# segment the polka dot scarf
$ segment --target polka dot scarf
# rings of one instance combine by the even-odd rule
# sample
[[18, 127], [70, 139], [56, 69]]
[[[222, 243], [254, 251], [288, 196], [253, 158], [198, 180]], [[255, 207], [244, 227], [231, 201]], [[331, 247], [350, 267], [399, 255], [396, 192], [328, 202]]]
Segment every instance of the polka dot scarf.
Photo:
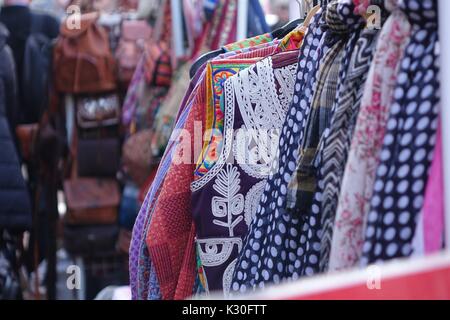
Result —
[[438, 122], [439, 88], [439, 65], [437, 18], [437, 0], [403, 0], [401, 7], [412, 25], [412, 35], [402, 60], [394, 95], [394, 101], [391, 107], [374, 187], [374, 191], [365, 232], [365, 239], [361, 264], [365, 265], [394, 258], [410, 256], [412, 252], [412, 240], [414, 236], [418, 216], [423, 207], [426, 182], [435, 144]]

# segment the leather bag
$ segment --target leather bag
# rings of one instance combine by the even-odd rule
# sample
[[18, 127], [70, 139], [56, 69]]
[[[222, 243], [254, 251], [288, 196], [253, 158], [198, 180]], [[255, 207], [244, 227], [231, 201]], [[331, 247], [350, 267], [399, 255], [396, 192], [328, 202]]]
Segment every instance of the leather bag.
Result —
[[111, 179], [79, 178], [64, 181], [64, 189], [66, 197], [67, 207], [67, 213], [64, 220], [69, 224], [74, 225], [98, 225], [113, 224], [117, 222], [118, 214], [118, 208], [120, 201], [120, 193], [118, 184], [115, 180]]
[[118, 65], [118, 75], [119, 81], [126, 85], [128, 85], [131, 81], [135, 70], [144, 51], [146, 42], [151, 38], [152, 30], [146, 21], [141, 20], [135, 21], [130, 20], [122, 22], [122, 28], [121, 37], [115, 55]]
[[102, 26], [98, 25], [97, 21], [99, 17], [99, 13], [89, 13], [81, 16], [80, 28], [71, 25], [70, 21], [65, 21], [61, 26], [59, 38], [54, 49], [54, 60], [53, 65], [55, 84], [56, 90], [63, 93], [73, 94], [98, 93], [112, 91], [117, 87], [115, 62], [110, 47], [108, 33]]

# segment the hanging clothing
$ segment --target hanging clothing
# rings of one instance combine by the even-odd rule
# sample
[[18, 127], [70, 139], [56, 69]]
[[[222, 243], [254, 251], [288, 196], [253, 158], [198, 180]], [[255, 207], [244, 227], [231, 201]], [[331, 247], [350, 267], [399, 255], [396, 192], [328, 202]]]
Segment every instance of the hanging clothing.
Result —
[[[201, 179], [214, 165], [217, 162], [220, 151], [223, 147], [224, 108], [221, 104], [220, 98], [223, 93], [223, 84], [227, 78], [223, 72], [230, 72], [226, 68], [216, 64], [211, 72], [212, 81], [216, 83], [212, 87], [213, 97], [208, 99], [214, 103], [215, 107], [209, 109], [206, 115], [207, 121], [207, 127], [211, 129], [211, 135], [205, 141], [201, 155], [197, 163], [196, 169], [194, 173], [194, 180]], [[288, 34], [285, 38], [266, 44], [261, 44], [255, 47], [253, 51], [241, 54], [241, 57], [252, 56], [256, 56], [264, 57], [291, 50], [298, 50], [303, 40], [303, 37], [306, 31], [305, 27], [299, 27]], [[233, 48], [239, 47], [234, 44]]]
[[299, 217], [310, 208], [312, 204], [312, 197], [316, 187], [316, 174], [313, 161], [316, 155], [320, 140], [324, 132], [329, 126], [331, 114], [331, 108], [335, 101], [336, 93], [339, 83], [339, 72], [345, 51], [345, 47], [350, 35], [348, 27], [342, 21], [338, 11], [338, 2], [334, 1], [327, 6], [326, 23], [323, 27], [325, 31], [325, 36], [324, 43], [327, 43], [330, 49], [322, 59], [317, 82], [312, 102], [311, 111], [308, 117], [303, 138], [298, 151], [297, 165], [288, 187], [287, 202], [286, 207]]
[[[356, 28], [347, 48], [352, 51], [346, 52], [343, 64], [347, 70], [341, 70], [340, 82], [342, 83], [338, 91], [329, 130], [325, 134], [319, 153], [320, 179], [313, 204], [312, 211], [319, 209], [320, 213], [320, 250], [318, 270], [322, 272], [327, 271], [336, 212], [341, 183], [353, 134], [367, 76], [378, 36], [378, 30], [370, 28], [362, 31], [362, 25]], [[356, 41], [353, 48], [351, 48], [352, 41]]]
[[[224, 135], [223, 148], [215, 165], [203, 177], [192, 184], [192, 209], [196, 230], [196, 242], [206, 281], [205, 290], [223, 290], [226, 297], [229, 291], [236, 258], [242, 246], [242, 238], [246, 235], [248, 226], [254, 216], [270, 165], [271, 150], [260, 150], [266, 144], [271, 144], [264, 139], [269, 139], [280, 129], [293, 94], [298, 51], [293, 51], [269, 57], [229, 78], [224, 84]], [[263, 156], [261, 160], [252, 157], [256, 152]], [[232, 133], [240, 130], [236, 137]]]
[[[278, 283], [284, 279], [294, 277], [294, 269], [296, 253], [296, 236], [298, 235], [299, 219], [294, 219], [284, 212], [284, 202], [291, 175], [295, 168], [296, 154], [308, 113], [314, 85], [316, 72], [322, 56], [327, 50], [322, 44], [323, 33], [321, 27], [325, 22], [325, 11], [323, 10], [316, 14], [308, 28], [304, 41], [300, 50], [299, 63], [292, 106], [290, 108], [284, 123], [276, 156], [278, 160], [274, 161], [255, 217], [250, 225], [248, 234], [243, 243], [242, 249], [233, 275], [232, 292], [244, 292], [259, 287], [264, 287], [264, 283]], [[286, 242], [289, 246], [290, 239], [293, 246], [289, 253], [283, 246]]]
[[10, 126], [13, 122], [14, 114], [18, 112], [17, 97], [17, 88], [14, 58], [11, 50], [6, 44], [6, 40], [8, 36], [8, 32], [4, 26], [0, 22], [0, 151], [0, 230], [5, 229], [11, 232], [22, 232], [31, 228], [32, 224], [32, 214], [30, 196], [24, 179], [21, 170], [21, 165], [14, 139], [14, 128]]
[[[294, 210], [302, 219], [302, 227], [299, 231], [299, 265], [298, 272], [300, 276], [310, 276], [321, 271], [321, 253], [323, 237], [322, 204], [322, 195], [324, 191], [324, 184], [323, 165], [339, 165], [338, 161], [346, 161], [341, 159], [334, 162], [331, 156], [337, 149], [333, 148], [343, 146], [345, 142], [338, 144], [331, 144], [338, 141], [329, 137], [345, 140], [349, 121], [347, 112], [352, 108], [356, 95], [353, 90], [360, 88], [357, 81], [360, 69], [354, 67], [359, 62], [364, 66], [368, 54], [365, 45], [371, 41], [359, 41], [364, 24], [362, 17], [354, 13], [354, 4], [350, 1], [338, 1], [335, 7], [327, 6], [331, 17], [336, 16], [340, 26], [345, 32], [339, 36], [344, 38], [344, 45], [341, 51], [339, 63], [339, 74], [338, 87], [331, 87], [330, 94], [335, 93], [332, 99], [330, 121], [323, 124], [322, 134], [317, 150], [311, 159], [312, 165], [309, 170], [313, 180], [310, 193], [300, 193], [296, 203], [299, 211]], [[351, 11], [350, 16], [344, 14]], [[356, 59], [362, 57], [360, 62]], [[334, 153], [334, 157], [340, 156]], [[336, 10], [336, 14], [332, 13]]]
[[334, 225], [329, 266], [329, 271], [334, 271], [356, 266], [359, 262], [362, 253], [363, 237], [363, 232], [372, 196], [375, 173], [379, 160], [378, 156], [382, 146], [389, 109], [392, 103], [393, 93], [400, 61], [410, 34], [410, 25], [405, 16], [398, 8], [396, 0], [386, 0], [386, 7], [391, 13], [381, 30], [372, 65], [369, 72], [354, 134], [342, 183]]
[[[194, 167], [192, 159], [198, 158], [193, 149], [196, 134], [194, 127], [195, 123], [202, 123], [202, 128], [207, 129], [205, 116], [214, 106], [211, 102], [208, 87], [208, 79], [213, 79], [209, 73], [203, 79], [196, 94], [192, 96], [192, 107], [183, 128], [185, 132], [189, 133], [188, 141], [184, 141], [178, 150], [173, 150], [173, 157], [178, 156], [178, 159], [188, 159], [182, 163], [173, 162], [168, 170], [158, 197], [153, 217], [146, 237], [146, 241], [151, 260], [155, 267], [163, 299], [183, 299], [191, 295], [195, 277], [195, 257], [194, 242], [195, 230], [190, 217], [190, 184], [193, 178]], [[222, 74], [228, 77], [253, 64], [263, 57], [258, 57], [260, 51], [257, 50], [242, 54], [252, 58], [242, 59], [239, 54], [226, 60], [210, 61], [207, 65], [216, 64], [226, 65], [227, 72]], [[210, 72], [213, 68], [205, 67], [206, 72]], [[202, 137], [205, 131], [196, 133]]]
[[361, 265], [412, 255], [411, 242], [414, 236], [418, 214], [423, 209], [426, 183], [436, 141], [440, 97], [439, 68], [437, 9], [437, 0], [404, 0], [399, 7], [406, 15], [412, 26], [411, 38], [405, 50], [394, 93], [394, 103], [391, 107], [377, 173], [365, 235]]
[[[169, 167], [172, 160], [172, 154], [176, 140], [175, 136], [166, 148], [165, 153], [162, 159], [155, 178], [138, 215], [133, 230], [129, 253], [129, 263], [130, 285], [133, 299], [145, 299], [148, 294], [148, 278], [149, 274], [147, 266], [150, 265], [148, 253], [144, 240], [146, 237], [148, 226], [151, 220], [151, 212], [150, 208], [154, 208], [158, 193], [161, 187]], [[202, 77], [202, 70], [199, 70], [195, 77], [191, 80], [189, 88], [181, 104], [177, 121], [174, 129], [182, 129], [190, 110], [190, 100], [193, 92], [198, 89], [197, 85]], [[139, 289], [139, 285], [144, 288]]]

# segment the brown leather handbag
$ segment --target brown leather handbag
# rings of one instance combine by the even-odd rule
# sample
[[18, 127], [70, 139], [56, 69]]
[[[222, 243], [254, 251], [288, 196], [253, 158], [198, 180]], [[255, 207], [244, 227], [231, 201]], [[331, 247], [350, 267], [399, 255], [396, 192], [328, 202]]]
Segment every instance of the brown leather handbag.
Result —
[[83, 97], [77, 99], [77, 124], [82, 129], [89, 129], [117, 125], [119, 124], [120, 110], [120, 102], [119, 97], [115, 94], [111, 94], [94, 97]]
[[145, 44], [151, 37], [152, 31], [148, 23], [142, 20], [137, 21], [133, 21], [123, 21], [120, 41], [115, 54], [118, 65], [118, 75], [119, 81], [126, 85], [130, 83], [135, 70], [144, 51]]
[[54, 76], [54, 81], [57, 91], [70, 94], [97, 93], [106, 92], [115, 90], [117, 85], [116, 74], [115, 61], [110, 49], [109, 40], [107, 31], [96, 23], [99, 17], [99, 13], [89, 13], [81, 16], [80, 28], [71, 28], [70, 23], [62, 23], [60, 31], [60, 35], [54, 49], [54, 60], [53, 64]]
[[64, 181], [64, 189], [66, 197], [67, 207], [67, 213], [65, 217], [67, 223], [71, 225], [98, 225], [113, 224], [117, 222], [118, 214], [118, 208], [120, 201], [120, 193], [117, 181], [110, 179], [82, 178], [77, 178]]
[[136, 184], [140, 187], [144, 184], [151, 172], [153, 167], [158, 164], [156, 163], [152, 153], [151, 145], [152, 133], [151, 129], [145, 129], [129, 137], [123, 147], [122, 158], [126, 171], [133, 181]]

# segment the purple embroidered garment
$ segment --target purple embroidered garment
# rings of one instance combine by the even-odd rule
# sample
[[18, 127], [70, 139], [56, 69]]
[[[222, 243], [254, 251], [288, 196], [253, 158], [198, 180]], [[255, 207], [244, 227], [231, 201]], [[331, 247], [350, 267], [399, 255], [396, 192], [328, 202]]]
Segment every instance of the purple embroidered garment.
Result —
[[278, 54], [265, 59], [229, 78], [224, 85], [225, 93], [223, 103], [225, 107], [224, 132], [224, 140], [218, 161], [199, 179], [192, 183], [192, 210], [197, 232], [197, 247], [206, 281], [204, 284], [206, 291], [223, 290], [227, 297], [230, 288], [234, 267], [238, 254], [242, 247], [242, 240], [245, 236], [260, 199], [271, 164], [271, 157], [278, 142], [278, 131], [281, 127], [293, 95], [298, 56], [298, 50]]

